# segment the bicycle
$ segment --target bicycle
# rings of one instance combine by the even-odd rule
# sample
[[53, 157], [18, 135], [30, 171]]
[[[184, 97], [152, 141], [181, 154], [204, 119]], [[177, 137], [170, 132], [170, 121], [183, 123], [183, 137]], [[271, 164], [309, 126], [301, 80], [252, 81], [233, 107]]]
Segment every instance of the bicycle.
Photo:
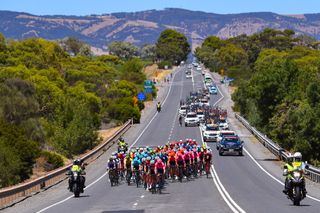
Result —
[[207, 178], [209, 178], [210, 164], [210, 162], [205, 162], [205, 171]]
[[126, 178], [126, 180], [129, 187], [131, 181], [132, 173], [131, 169], [127, 169]]
[[180, 182], [182, 182], [183, 176], [183, 172], [184, 166], [183, 165], [179, 165], [178, 170], [178, 178]]
[[135, 175], [135, 182], [138, 189], [139, 186], [141, 181], [140, 170], [136, 170], [134, 171]]
[[111, 185], [111, 187], [119, 184], [119, 177], [118, 173], [116, 169], [112, 169], [110, 170], [109, 171], [109, 178]]
[[175, 169], [176, 171], [176, 165], [170, 165], [170, 173], [169, 171], [170, 175], [171, 180], [172, 178], [172, 183], [174, 181], [175, 177], [175, 171], [176, 173]]

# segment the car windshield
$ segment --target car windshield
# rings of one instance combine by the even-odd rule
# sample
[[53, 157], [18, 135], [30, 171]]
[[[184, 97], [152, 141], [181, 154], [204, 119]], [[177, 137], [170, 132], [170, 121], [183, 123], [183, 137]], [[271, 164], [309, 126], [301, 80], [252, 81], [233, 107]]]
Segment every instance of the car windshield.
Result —
[[222, 135], [223, 137], [228, 136], [234, 136], [234, 133], [222, 133]]
[[226, 120], [220, 120], [221, 125], [222, 124], [226, 123]]
[[187, 118], [196, 118], [198, 116], [195, 114], [189, 114], [188, 113]]
[[204, 115], [204, 112], [197, 112], [197, 115]]
[[202, 99], [201, 102], [204, 103], [208, 103], [208, 100]]
[[181, 106], [180, 110], [181, 109], [182, 110], [186, 110], [186, 106]]
[[213, 131], [218, 130], [218, 127], [214, 126], [207, 126], [206, 129], [208, 131]]
[[241, 142], [237, 139], [239, 138], [235, 138], [233, 137], [231, 138], [224, 138], [222, 143], [235, 143], [239, 144]]

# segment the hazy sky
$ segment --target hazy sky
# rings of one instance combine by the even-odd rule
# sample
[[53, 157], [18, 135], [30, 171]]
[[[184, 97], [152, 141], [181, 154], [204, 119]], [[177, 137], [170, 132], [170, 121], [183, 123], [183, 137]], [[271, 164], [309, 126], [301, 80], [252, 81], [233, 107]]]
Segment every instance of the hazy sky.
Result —
[[228, 13], [255, 12], [268, 11], [283, 14], [319, 13], [320, 13], [320, 0], [0, 0], [0, 10], [7, 10], [32, 13], [38, 15], [49, 14], [82, 15], [99, 14], [117, 12], [128, 12], [155, 9], [161, 9], [170, 7], [179, 8], [225, 14]]

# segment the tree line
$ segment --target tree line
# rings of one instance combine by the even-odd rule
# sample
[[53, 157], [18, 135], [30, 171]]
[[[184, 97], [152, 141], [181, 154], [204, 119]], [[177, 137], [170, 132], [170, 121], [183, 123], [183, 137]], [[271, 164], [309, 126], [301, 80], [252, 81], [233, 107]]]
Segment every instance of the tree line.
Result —
[[303, 153], [305, 158], [315, 164], [319, 165], [320, 157], [320, 62], [319, 42], [315, 39], [311, 37], [303, 35], [297, 35], [293, 30], [281, 30], [265, 29], [264, 31], [255, 34], [251, 36], [243, 35], [225, 40], [221, 40], [216, 37], [208, 37], [202, 45], [196, 52], [198, 58], [212, 70], [218, 72], [223, 69], [225, 73], [237, 78], [236, 85], [237, 89], [232, 97], [235, 103], [234, 109], [239, 111], [249, 120], [251, 124], [261, 130], [287, 150], [294, 151], [299, 151]]
[[[148, 60], [160, 62], [164, 60], [172, 61], [177, 60], [183, 60], [189, 52], [187, 40], [182, 34], [167, 29], [164, 34], [167, 38], [171, 36], [172, 41], [162, 41], [161, 35], [156, 46], [150, 45], [143, 48], [140, 56], [135, 53], [136, 49], [132, 44], [121, 42], [111, 44], [109, 50], [112, 55], [93, 56], [88, 45], [75, 38], [69, 38], [56, 42], [32, 38], [20, 41], [9, 40], [0, 34], [0, 168], [0, 188], [15, 184], [30, 177], [36, 159], [41, 158], [45, 159], [49, 170], [62, 166], [65, 158], [71, 158], [93, 148], [99, 141], [97, 131], [102, 123], [122, 123], [133, 117], [134, 122], [140, 122], [140, 111], [144, 108], [144, 104], [136, 101], [135, 96], [144, 89], [143, 84], [146, 78], [143, 69]], [[184, 48], [177, 56], [173, 57], [173, 48]], [[167, 45], [172, 48], [167, 52], [165, 48], [158, 52], [163, 45]], [[146, 97], [151, 99], [156, 96], [156, 91]]]

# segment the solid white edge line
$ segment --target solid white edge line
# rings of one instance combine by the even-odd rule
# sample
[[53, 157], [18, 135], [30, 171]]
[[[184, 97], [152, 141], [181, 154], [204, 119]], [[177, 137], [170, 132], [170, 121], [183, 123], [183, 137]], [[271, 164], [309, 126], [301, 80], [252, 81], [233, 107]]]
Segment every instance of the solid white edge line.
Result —
[[211, 169], [210, 171], [212, 178], [212, 179], [218, 190], [223, 199], [227, 204], [232, 211], [232, 212], [237, 213], [239, 212], [231, 205], [231, 204], [225, 196], [223, 192], [222, 191], [222, 190], [218, 184], [216, 180], [216, 178]]
[[[231, 197], [227, 191], [224, 187], [220, 180], [219, 176], [217, 174], [216, 170], [215, 170], [213, 165], [211, 165], [211, 169], [210, 172], [212, 176], [212, 180], [213, 179], [216, 186], [219, 192], [223, 199], [234, 213], [239, 213], [237, 212], [245, 213], [245, 211], [237, 204], [236, 203]], [[201, 142], [207, 144], [203, 141], [203, 137], [201, 129], [199, 127], [201, 138]], [[212, 170], [213, 172], [215, 174], [212, 174]]]
[[[51, 208], [67, 201], [73, 197], [75, 197], [72, 195], [62, 200], [51, 205], [40, 210], [35, 213], [40, 213], [45, 211]], [[158, 113], [155, 113], [154, 115], [148, 124], [141, 133], [138, 137], [130, 147], [129, 149], [130, 149], [134, 146], [133, 145], [137, 143], [137, 142], [145, 131], [149, 126], [154, 119]], [[109, 173], [107, 172], [106, 172], [96, 180], [87, 186], [85, 189], [87, 189], [89, 188], [100, 180]], [[168, 92], [163, 102], [163, 104], [165, 103], [171, 91], [173, 81], [171, 79], [170, 87]], [[172, 79], [174, 79], [175, 75], [179, 72], [180, 72], [180, 68], [177, 72], [175, 72]]]
[[[244, 147], [244, 150], [246, 153], [257, 166], [270, 177], [277, 182], [282, 185], [284, 185], [284, 183], [275, 177], [271, 174], [259, 164], [249, 152], [250, 151], [247, 151]], [[312, 196], [308, 195], [307, 194], [307, 198], [311, 199], [317, 202], [320, 202], [320, 199], [318, 199]]]
[[[272, 175], [258, 163], [250, 153], [244, 148], [244, 150], [255, 164], [264, 172], [270, 177], [280, 184], [283, 185], [284, 185], [284, 183]], [[307, 195], [307, 198], [311, 199], [317, 202], [320, 202], [320, 199], [314, 197], [309, 195]], [[213, 104], [215, 105], [221, 101], [224, 97], [224, 96], [220, 90], [218, 86], [217, 85], [218, 92], [222, 95], [222, 99], [221, 97], [216, 103]], [[202, 132], [201, 133], [202, 135]]]
[[[135, 145], [144, 133], [148, 128], [152, 122], [158, 114], [157, 111], [147, 125], [140, 134], [129, 148], [129, 150]], [[182, 68], [180, 69], [176, 72], [174, 74], [170, 82], [170, 84], [169, 91], [168, 91], [166, 96], [164, 100], [162, 105], [166, 102], [167, 98], [168, 98], [171, 91], [172, 86], [173, 82], [173, 78], [174, 79], [176, 74], [182, 70]]]
[[[42, 210], [35, 212], [37, 213], [41, 213], [53, 207], [63, 203], [74, 197], [74, 195], [72, 195], [68, 197], [63, 200], [62, 200], [51, 205], [45, 208], [41, 209]], [[86, 190], [99, 181], [105, 176], [109, 173], [107, 172], [106, 172], [96, 180], [87, 186], [85, 189]]]

